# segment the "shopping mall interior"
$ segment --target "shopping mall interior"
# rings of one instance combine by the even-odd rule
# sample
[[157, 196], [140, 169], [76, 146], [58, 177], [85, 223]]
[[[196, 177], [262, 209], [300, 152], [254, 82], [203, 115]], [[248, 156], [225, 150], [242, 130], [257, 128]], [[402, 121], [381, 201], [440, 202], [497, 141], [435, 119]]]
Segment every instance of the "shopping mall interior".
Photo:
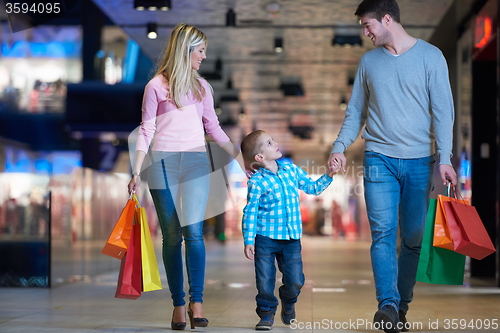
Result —
[[[0, 332], [169, 332], [173, 309], [161, 256], [161, 230], [147, 183], [140, 186], [137, 197], [145, 211], [164, 289], [145, 292], [136, 300], [115, 298], [121, 260], [100, 253], [129, 198], [127, 185], [131, 177], [144, 88], [152, 77], [174, 27], [182, 22], [196, 26], [208, 36], [206, 55], [198, 72], [213, 87], [214, 107], [222, 128], [237, 146], [250, 131], [261, 129], [272, 134], [285, 159], [298, 165], [314, 179], [326, 172], [327, 161], [346, 114], [360, 57], [374, 47], [353, 14], [361, 0], [63, 0], [63, 14], [52, 17], [7, 13], [11, 0], [0, 0], [0, 40]], [[403, 27], [410, 35], [439, 47], [447, 62], [455, 110], [452, 162], [458, 176], [457, 189], [475, 207], [494, 247], [500, 246], [500, 32], [498, 24], [500, 0], [398, 0]], [[299, 194], [303, 229], [302, 252], [306, 281], [296, 306], [297, 322], [288, 327], [276, 316], [274, 331], [325, 332], [378, 332], [372, 322], [377, 306], [370, 256], [371, 234], [364, 201], [363, 168], [364, 141], [360, 136], [345, 153], [349, 164], [320, 196]], [[203, 227], [207, 261], [205, 277], [204, 312], [211, 324], [190, 331], [225, 332], [252, 332], [258, 320], [255, 310], [256, 287], [253, 262], [245, 258], [242, 234], [242, 217], [247, 198], [247, 177], [231, 157], [206, 134], [211, 171], [210, 193]], [[500, 255], [497, 251], [480, 260], [464, 256], [460, 282], [452, 284], [417, 282], [407, 318], [411, 324], [410, 332], [483, 332], [500, 331]], [[431, 199], [446, 192], [436, 168]]]

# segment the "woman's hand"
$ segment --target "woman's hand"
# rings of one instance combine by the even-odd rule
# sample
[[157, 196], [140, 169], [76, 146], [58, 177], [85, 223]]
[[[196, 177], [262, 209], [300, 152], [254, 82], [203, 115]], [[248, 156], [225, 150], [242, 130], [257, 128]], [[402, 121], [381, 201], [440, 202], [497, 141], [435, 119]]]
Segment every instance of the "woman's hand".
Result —
[[139, 175], [133, 175], [128, 185], [128, 192], [129, 194], [137, 192], [141, 182], [141, 179]]

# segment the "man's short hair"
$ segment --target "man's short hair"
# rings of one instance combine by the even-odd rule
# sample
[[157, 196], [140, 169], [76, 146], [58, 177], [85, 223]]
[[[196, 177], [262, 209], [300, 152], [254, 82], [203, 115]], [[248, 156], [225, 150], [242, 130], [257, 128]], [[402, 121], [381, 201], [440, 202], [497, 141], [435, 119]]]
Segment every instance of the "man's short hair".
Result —
[[359, 5], [355, 13], [353, 14], [360, 18], [367, 16], [373, 18], [381, 22], [383, 17], [387, 14], [391, 16], [394, 21], [401, 24], [400, 17], [400, 10], [398, 5], [395, 0], [363, 0]]

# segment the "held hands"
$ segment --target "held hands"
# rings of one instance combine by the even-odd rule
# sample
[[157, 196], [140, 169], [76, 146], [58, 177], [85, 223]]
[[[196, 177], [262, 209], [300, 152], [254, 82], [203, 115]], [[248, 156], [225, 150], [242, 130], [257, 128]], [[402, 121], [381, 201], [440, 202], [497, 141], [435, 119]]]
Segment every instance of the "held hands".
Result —
[[255, 255], [254, 245], [245, 245], [244, 251], [246, 258], [248, 258], [250, 260], [254, 260], [254, 253]]
[[133, 175], [128, 185], [128, 192], [129, 194], [137, 192], [141, 182], [141, 179], [139, 175]]
[[327, 172], [330, 177], [331, 177], [336, 174], [341, 170], [345, 172], [346, 170], [346, 159], [343, 153], [334, 153], [330, 155], [327, 165]]
[[457, 177], [456, 173], [454, 169], [451, 165], [444, 164], [440, 164], [439, 166], [439, 170], [443, 184], [444, 185], [448, 185], [448, 183], [450, 183], [455, 186], [456, 184], [457, 186]]

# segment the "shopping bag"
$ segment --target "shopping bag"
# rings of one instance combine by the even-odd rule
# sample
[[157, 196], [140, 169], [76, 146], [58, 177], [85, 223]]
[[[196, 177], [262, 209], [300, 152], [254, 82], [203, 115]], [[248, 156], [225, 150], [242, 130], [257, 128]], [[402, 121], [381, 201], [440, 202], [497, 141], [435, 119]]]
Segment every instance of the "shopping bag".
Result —
[[468, 240], [458, 221], [452, 208], [450, 202], [445, 202], [444, 205], [445, 214], [447, 214], [447, 221], [448, 229], [452, 238], [454, 239], [453, 245], [453, 249], [456, 253], [455, 248], [461, 248], [468, 243]]
[[134, 193], [128, 200], [105, 245], [101, 252], [102, 253], [118, 259], [122, 259], [126, 252], [130, 241], [130, 237], [132, 228], [132, 224], [134, 217], [136, 204], [137, 200]]
[[433, 245], [437, 247], [445, 248], [446, 249], [453, 250], [453, 244], [451, 236], [450, 236], [448, 228], [446, 224], [446, 220], [443, 202], [451, 200], [448, 196], [438, 195], [435, 220], [434, 228]]
[[436, 199], [430, 199], [421, 249], [417, 270], [416, 281], [434, 284], [462, 285], [464, 277], [465, 257], [464, 255], [445, 249], [433, 246], [434, 230], [434, 225], [436, 213], [436, 208], [438, 204]]
[[[447, 195], [438, 195], [438, 204], [437, 204], [435, 221], [434, 232], [433, 245], [437, 247], [448, 249], [454, 251], [453, 238], [450, 233], [446, 215], [444, 203], [451, 201], [456, 201], [456, 193], [448, 186]], [[470, 202], [464, 201], [468, 204]], [[451, 193], [454, 192], [455, 194]]]
[[[454, 247], [454, 251], [471, 257], [480, 260], [496, 251], [494, 246], [474, 206], [464, 204], [463, 202], [457, 201], [453, 201], [445, 204], [446, 214], [450, 216], [454, 216], [455, 223], [457, 224], [456, 231], [453, 231]], [[458, 240], [455, 241], [455, 236]]]
[[130, 299], [134, 300], [141, 296], [142, 285], [141, 250], [141, 235], [140, 224], [133, 224], [131, 232], [131, 240], [128, 249], [121, 262], [119, 275], [115, 297], [117, 298]]
[[142, 270], [142, 291], [144, 292], [162, 289], [162, 286], [155, 252], [148, 223], [146, 212], [144, 207], [136, 208], [136, 219], [140, 221], [141, 229], [141, 248]]

